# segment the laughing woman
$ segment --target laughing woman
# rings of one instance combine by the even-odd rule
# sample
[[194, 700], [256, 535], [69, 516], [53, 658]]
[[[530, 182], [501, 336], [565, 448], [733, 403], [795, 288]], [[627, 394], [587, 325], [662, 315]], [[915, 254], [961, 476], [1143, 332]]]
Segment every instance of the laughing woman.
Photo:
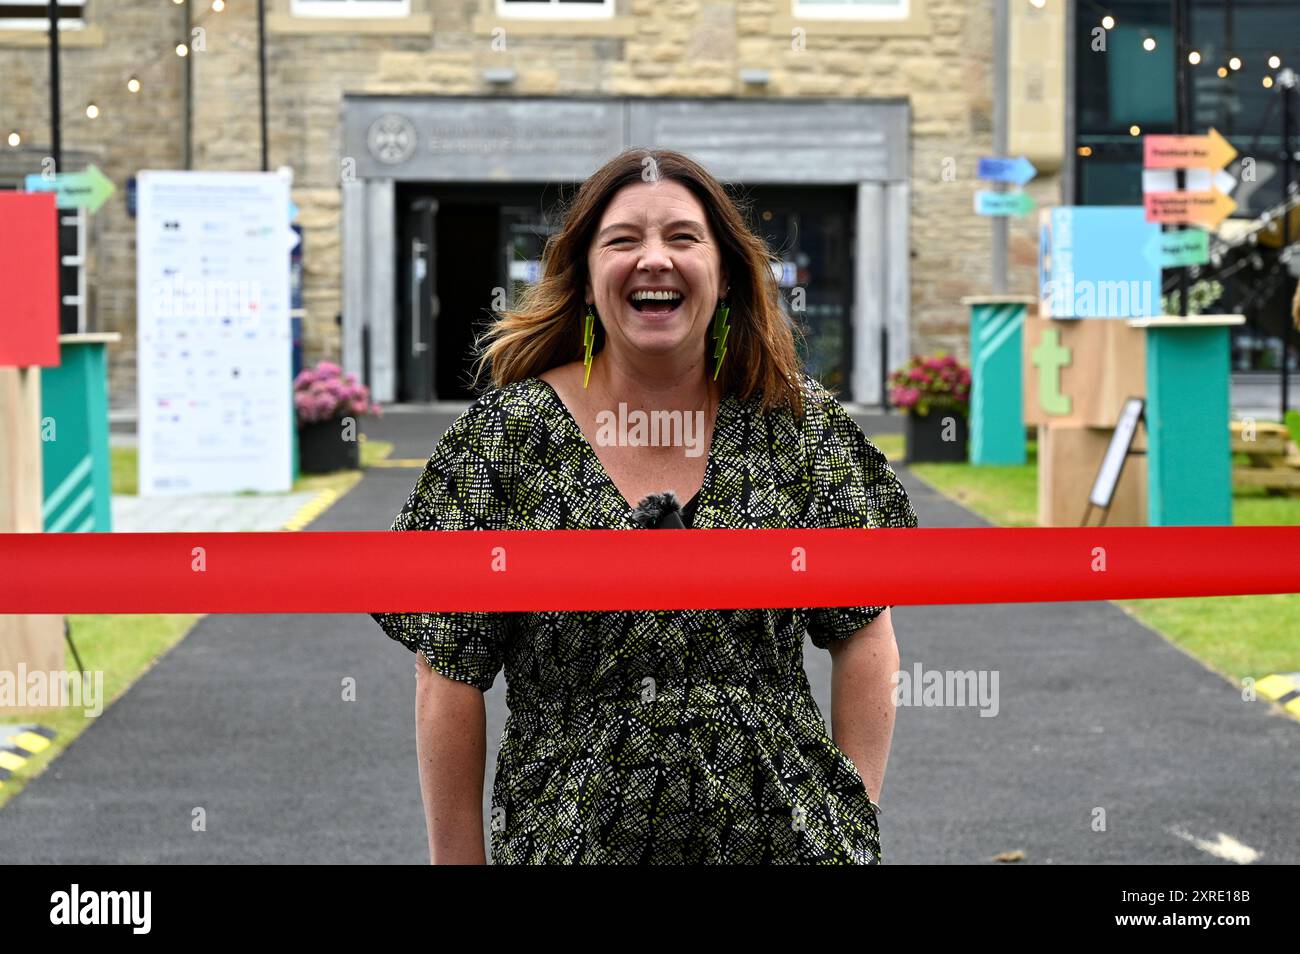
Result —
[[[492, 800], [491, 856], [494, 863], [878, 863], [881, 859], [877, 813], [894, 722], [890, 677], [899, 663], [888, 605], [820, 609], [563, 612], [373, 613], [386, 634], [419, 654], [417, 689], [418, 748], [432, 862], [485, 863], [482, 805], [485, 746], [485, 692], [504, 668], [509, 715], [502, 736]], [[615, 157], [583, 183], [545, 252], [540, 280], [482, 341], [481, 368], [490, 368], [492, 386], [443, 435], [393, 525], [393, 530], [916, 527], [918, 518], [888, 462], [829, 392], [803, 372], [771, 268], [771, 256], [719, 182], [691, 158], [665, 150], [632, 150]], [[701, 442], [612, 441], [603, 425], [623, 404], [632, 411], [677, 413], [704, 426]], [[810, 692], [802, 663], [805, 635], [832, 658], [832, 735]]]

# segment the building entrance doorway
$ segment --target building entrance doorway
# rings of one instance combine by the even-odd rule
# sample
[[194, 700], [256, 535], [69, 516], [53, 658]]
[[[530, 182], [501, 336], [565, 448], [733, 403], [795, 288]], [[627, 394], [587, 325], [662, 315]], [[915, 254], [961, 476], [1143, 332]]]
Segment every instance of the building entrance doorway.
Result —
[[786, 312], [805, 332], [800, 347], [806, 371], [839, 397], [849, 396], [853, 349], [853, 249], [856, 196], [855, 188], [758, 186], [744, 191], [752, 202], [748, 215], [751, 228], [763, 238], [781, 264], [778, 279]]
[[546, 212], [559, 196], [543, 184], [463, 186], [416, 184], [398, 190], [399, 228], [397, 279], [399, 310], [397, 329], [399, 364], [396, 399], [407, 402], [456, 401], [473, 400], [474, 342], [494, 319], [495, 312], [513, 305], [523, 284], [535, 280], [544, 243], [551, 230]]
[[[474, 344], [500, 309], [513, 306], [526, 286], [537, 280], [546, 239], [560, 225], [549, 216], [560, 194], [544, 184], [460, 186], [417, 184], [399, 190], [400, 228], [397, 277], [400, 307], [397, 331], [399, 356], [398, 400], [413, 402], [473, 400]], [[751, 227], [767, 242], [778, 262], [774, 267], [786, 312], [805, 331], [800, 350], [806, 370], [838, 396], [849, 395], [853, 352], [853, 250], [856, 195], [854, 188], [757, 186], [744, 189]]]

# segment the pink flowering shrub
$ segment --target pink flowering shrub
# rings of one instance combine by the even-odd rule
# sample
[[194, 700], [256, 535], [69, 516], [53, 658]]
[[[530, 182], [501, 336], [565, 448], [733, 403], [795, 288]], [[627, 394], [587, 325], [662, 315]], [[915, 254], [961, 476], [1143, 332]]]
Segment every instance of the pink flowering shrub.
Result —
[[313, 369], [303, 369], [294, 381], [294, 399], [298, 426], [350, 416], [382, 415], [380, 406], [371, 402], [368, 389], [358, 381], [354, 372], [343, 375], [340, 366], [331, 362], [321, 361]]
[[892, 373], [889, 378], [890, 401], [898, 407], [915, 410], [916, 414], [927, 415], [932, 407], [953, 408], [968, 416], [971, 374], [969, 369], [947, 353], [942, 351], [931, 357], [913, 356], [908, 364]]

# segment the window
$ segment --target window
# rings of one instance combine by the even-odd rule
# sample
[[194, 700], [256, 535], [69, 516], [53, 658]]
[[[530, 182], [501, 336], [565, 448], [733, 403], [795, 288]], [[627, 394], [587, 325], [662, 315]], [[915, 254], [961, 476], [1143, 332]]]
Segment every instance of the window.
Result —
[[597, 19], [614, 17], [614, 9], [613, 0], [496, 0], [496, 10], [499, 17], [523, 17], [569, 19]]
[[[0, 0], [0, 30], [20, 30], [49, 31], [48, 4], [39, 0]], [[85, 28], [84, 15], [85, 0], [58, 0], [59, 10], [59, 30], [81, 29]]]
[[406, 17], [410, 15], [410, 0], [292, 0], [291, 12], [294, 16], [313, 17], [352, 17], [361, 18]]
[[911, 0], [793, 0], [793, 15], [797, 18], [822, 18], [826, 19], [884, 21], [904, 21], [912, 17]]

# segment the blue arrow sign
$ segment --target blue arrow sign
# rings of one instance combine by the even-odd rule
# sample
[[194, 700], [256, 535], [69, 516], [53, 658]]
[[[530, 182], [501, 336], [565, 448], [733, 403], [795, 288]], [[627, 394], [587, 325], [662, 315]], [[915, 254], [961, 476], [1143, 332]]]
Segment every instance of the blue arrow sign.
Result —
[[1022, 186], [1035, 177], [1037, 170], [1025, 156], [1014, 158], [992, 157], [981, 157], [978, 162], [978, 178], [990, 181], [1010, 183]]
[[1024, 192], [1006, 192], [1002, 193], [982, 190], [975, 194], [975, 213], [984, 216], [1005, 216], [1014, 215], [1022, 217], [1035, 208], [1035, 204], [1031, 196]]
[[25, 180], [25, 189], [29, 192], [56, 192], [56, 207], [61, 208], [84, 207], [93, 215], [115, 190], [113, 183], [94, 165], [90, 165], [84, 171], [76, 173], [62, 173], [49, 177], [39, 174], [29, 174]]

